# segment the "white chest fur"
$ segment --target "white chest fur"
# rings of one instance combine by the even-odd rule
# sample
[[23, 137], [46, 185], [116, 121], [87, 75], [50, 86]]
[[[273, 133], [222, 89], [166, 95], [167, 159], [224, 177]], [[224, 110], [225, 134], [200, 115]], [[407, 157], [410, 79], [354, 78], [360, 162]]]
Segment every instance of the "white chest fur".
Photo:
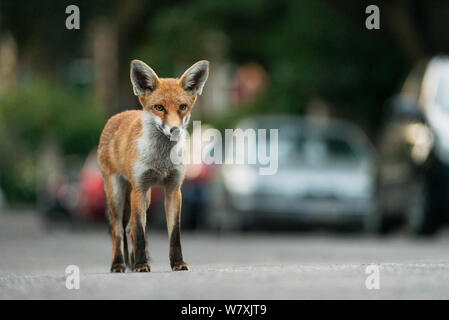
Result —
[[185, 136], [183, 128], [179, 141], [172, 141], [157, 127], [155, 122], [158, 118], [146, 112], [145, 111], [142, 121], [142, 135], [137, 138], [137, 146], [139, 155], [134, 167], [134, 176], [139, 185], [146, 188], [156, 185], [162, 185], [166, 183], [174, 183], [183, 178], [184, 168], [182, 164], [172, 160], [172, 155], [182, 153], [182, 149], [184, 145], [183, 141]]

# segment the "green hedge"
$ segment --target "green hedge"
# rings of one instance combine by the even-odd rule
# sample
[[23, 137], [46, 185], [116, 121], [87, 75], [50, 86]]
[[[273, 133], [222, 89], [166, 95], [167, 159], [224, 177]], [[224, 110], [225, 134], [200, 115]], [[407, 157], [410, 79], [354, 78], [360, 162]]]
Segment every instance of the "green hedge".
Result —
[[64, 155], [73, 155], [84, 156], [97, 145], [100, 133], [105, 121], [105, 117], [96, 105], [92, 93], [85, 89], [74, 88], [43, 80], [39, 80], [23, 84], [11, 91], [0, 96], [0, 185], [10, 202], [22, 202], [33, 201], [35, 197], [36, 158], [38, 151], [47, 138], [51, 139], [59, 144]]

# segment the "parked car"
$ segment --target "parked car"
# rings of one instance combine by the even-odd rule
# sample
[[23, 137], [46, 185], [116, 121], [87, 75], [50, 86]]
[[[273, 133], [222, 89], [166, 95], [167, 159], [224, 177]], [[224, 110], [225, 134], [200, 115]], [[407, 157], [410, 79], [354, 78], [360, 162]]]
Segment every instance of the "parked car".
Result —
[[[210, 225], [220, 229], [236, 229], [250, 227], [258, 222], [273, 222], [277, 221], [307, 223], [325, 223], [350, 225], [354, 224], [362, 226], [367, 218], [376, 207], [375, 186], [376, 157], [374, 149], [361, 129], [347, 121], [335, 119], [269, 115], [250, 118], [238, 124], [237, 128], [278, 129], [278, 171], [272, 175], [259, 175], [260, 164], [223, 165], [221, 169], [221, 178], [215, 187], [213, 202], [216, 206], [210, 213]], [[256, 150], [263, 148], [270, 149], [269, 145], [263, 146], [261, 141], [257, 139]], [[271, 139], [267, 138], [268, 145]]]
[[37, 209], [46, 226], [50, 228], [53, 224], [61, 222], [73, 223], [74, 214], [78, 201], [78, 175], [80, 168], [80, 162], [76, 159], [67, 159], [63, 170], [56, 172], [43, 184], [38, 186]]
[[105, 198], [103, 178], [97, 163], [97, 154], [95, 149], [87, 157], [78, 177], [78, 198], [76, 210], [80, 217], [86, 220], [97, 221], [101, 221], [105, 219], [106, 198]]
[[391, 98], [391, 113], [379, 141], [379, 157], [380, 161], [378, 182], [380, 207], [377, 226], [378, 231], [385, 231], [393, 219], [405, 221], [410, 229], [417, 234], [432, 234], [436, 232], [441, 224], [446, 221], [449, 216], [449, 57], [437, 57], [417, 65], [408, 76], [399, 94]]

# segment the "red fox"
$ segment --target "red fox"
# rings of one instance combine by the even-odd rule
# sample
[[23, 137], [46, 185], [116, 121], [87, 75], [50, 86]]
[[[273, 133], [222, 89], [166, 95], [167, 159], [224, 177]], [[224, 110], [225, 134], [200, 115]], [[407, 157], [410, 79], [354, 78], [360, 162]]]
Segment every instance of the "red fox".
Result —
[[204, 60], [195, 63], [179, 78], [160, 78], [146, 63], [134, 59], [131, 63], [130, 77], [134, 93], [138, 98], [143, 110], [125, 111], [114, 116], [109, 119], [101, 134], [98, 151], [98, 161], [103, 177], [112, 236], [113, 254], [110, 272], [125, 272], [126, 266], [135, 272], [150, 272], [145, 238], [146, 212], [149, 206], [151, 197], [150, 193], [153, 186], [162, 186], [165, 191], [165, 207], [167, 226], [169, 237], [169, 256], [172, 271], [189, 270], [188, 264], [183, 260], [180, 235], [181, 197], [181, 187], [184, 176], [184, 168], [182, 164], [173, 162], [170, 157], [171, 149], [181, 144], [190, 118], [190, 114], [197, 98], [201, 94], [209, 73], [209, 62]]

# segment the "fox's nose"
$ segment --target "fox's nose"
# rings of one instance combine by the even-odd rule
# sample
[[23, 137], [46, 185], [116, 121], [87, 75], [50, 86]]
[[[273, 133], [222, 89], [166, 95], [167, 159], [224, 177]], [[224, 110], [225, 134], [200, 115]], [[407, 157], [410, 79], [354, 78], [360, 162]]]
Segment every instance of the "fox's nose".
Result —
[[175, 126], [170, 129], [170, 133], [173, 134], [177, 131], [179, 130], [179, 128]]

